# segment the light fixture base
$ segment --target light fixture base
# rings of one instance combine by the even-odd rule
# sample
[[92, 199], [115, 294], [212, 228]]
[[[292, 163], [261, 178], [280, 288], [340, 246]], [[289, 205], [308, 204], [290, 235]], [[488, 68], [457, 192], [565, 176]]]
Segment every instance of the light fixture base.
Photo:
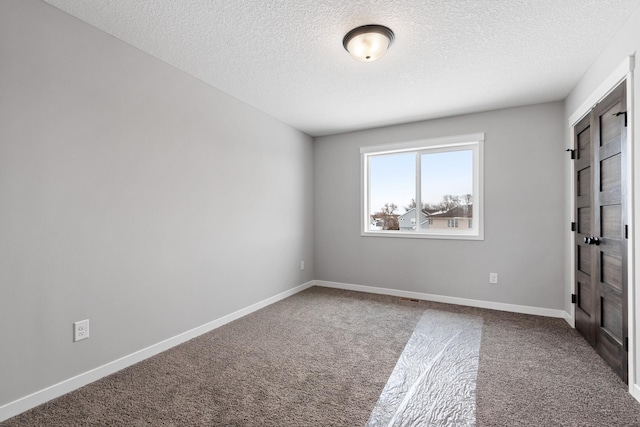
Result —
[[352, 56], [355, 59], [362, 62], [371, 62], [383, 56], [388, 48], [392, 43], [395, 37], [394, 32], [389, 28], [385, 26], [372, 24], [358, 27], [353, 29], [347, 33], [343, 39], [343, 46]]

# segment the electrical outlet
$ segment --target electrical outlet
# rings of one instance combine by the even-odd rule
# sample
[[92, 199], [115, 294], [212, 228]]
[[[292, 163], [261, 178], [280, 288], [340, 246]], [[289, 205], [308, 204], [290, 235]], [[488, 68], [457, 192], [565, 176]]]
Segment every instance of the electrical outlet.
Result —
[[74, 323], [74, 342], [75, 342], [89, 338], [89, 319], [79, 321]]
[[493, 284], [497, 284], [498, 282], [498, 273], [490, 273], [489, 282], [489, 283]]
[[300, 270], [304, 270], [305, 267], [304, 262], [305, 261], [300, 261]]

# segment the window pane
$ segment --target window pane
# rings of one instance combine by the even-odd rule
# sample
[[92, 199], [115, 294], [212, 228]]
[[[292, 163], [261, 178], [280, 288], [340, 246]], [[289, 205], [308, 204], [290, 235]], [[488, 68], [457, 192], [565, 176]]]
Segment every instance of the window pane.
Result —
[[411, 209], [411, 201], [415, 199], [416, 189], [416, 153], [400, 153], [396, 154], [378, 155], [369, 157], [369, 196], [370, 230], [408, 230], [415, 229], [415, 215], [414, 224], [410, 223], [409, 215], [402, 215]]
[[472, 228], [473, 206], [473, 150], [459, 150], [455, 151], [421, 154], [421, 201], [423, 205], [423, 212], [427, 213], [431, 221], [421, 222], [421, 228], [434, 230], [452, 228], [463, 230]]

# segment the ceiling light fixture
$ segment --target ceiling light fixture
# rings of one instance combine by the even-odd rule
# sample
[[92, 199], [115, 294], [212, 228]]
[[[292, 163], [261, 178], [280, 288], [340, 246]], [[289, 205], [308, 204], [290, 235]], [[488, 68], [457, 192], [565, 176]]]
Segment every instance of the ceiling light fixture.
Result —
[[385, 54], [395, 37], [393, 31], [387, 27], [379, 25], [366, 25], [356, 28], [348, 32], [343, 39], [343, 46], [351, 55], [355, 59], [362, 62], [369, 62], [377, 60]]

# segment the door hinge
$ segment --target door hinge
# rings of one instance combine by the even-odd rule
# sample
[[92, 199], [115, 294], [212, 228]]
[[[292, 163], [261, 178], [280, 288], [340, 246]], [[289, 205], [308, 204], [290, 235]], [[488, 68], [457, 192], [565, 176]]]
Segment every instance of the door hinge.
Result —
[[628, 352], [629, 350], [629, 338], [627, 337], [625, 337], [624, 349]]
[[625, 235], [625, 239], [628, 239], [628, 234], [629, 230], [628, 225], [625, 224], [625, 229], [624, 227]]
[[576, 295], [577, 294], [571, 294], [571, 303], [574, 304], [577, 302]]
[[617, 116], [624, 115], [625, 123], [624, 121], [624, 126], [627, 127], [627, 113], [626, 111], [624, 112], [619, 112], [613, 115]]
[[576, 231], [576, 224], [575, 222], [571, 222], [571, 231]]
[[575, 149], [568, 149], [565, 151], [570, 152], [570, 157], [573, 161], [575, 158]]

